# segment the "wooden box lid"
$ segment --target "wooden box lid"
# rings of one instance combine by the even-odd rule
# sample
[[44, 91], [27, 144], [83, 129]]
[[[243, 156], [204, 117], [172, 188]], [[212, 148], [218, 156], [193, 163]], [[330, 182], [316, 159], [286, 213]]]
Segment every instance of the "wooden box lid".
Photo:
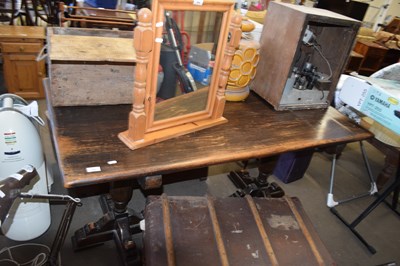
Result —
[[164, 194], [160, 197], [150, 195], [145, 211], [144, 251], [146, 264], [150, 266], [161, 265], [296, 265], [336, 265], [321, 241], [301, 205], [299, 200], [295, 198], [252, 198], [248, 196], [244, 198], [214, 198], [210, 197], [168, 196]]
[[48, 33], [49, 51], [49, 57], [51, 61], [64, 61], [87, 62], [132, 63], [136, 62], [136, 53], [133, 44], [133, 38], [127, 38], [126, 34], [122, 34], [117, 31], [107, 30], [85, 30], [79, 31], [75, 30], [53, 30]]

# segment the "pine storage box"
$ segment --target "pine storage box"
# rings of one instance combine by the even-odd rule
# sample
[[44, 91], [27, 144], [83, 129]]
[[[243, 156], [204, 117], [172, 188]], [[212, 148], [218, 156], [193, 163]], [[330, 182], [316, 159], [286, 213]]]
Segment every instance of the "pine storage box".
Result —
[[133, 45], [133, 32], [129, 31], [122, 31], [99, 29], [48, 28], [47, 36], [48, 54], [47, 60], [50, 83], [47, 94], [53, 106], [101, 105], [127, 104], [132, 102], [134, 74], [134, 69], [136, 58], [136, 54]]

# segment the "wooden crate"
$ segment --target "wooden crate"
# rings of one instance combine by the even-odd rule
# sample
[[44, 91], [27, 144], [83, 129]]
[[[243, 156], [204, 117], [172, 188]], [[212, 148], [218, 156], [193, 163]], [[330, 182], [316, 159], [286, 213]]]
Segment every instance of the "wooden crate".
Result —
[[132, 103], [133, 92], [134, 72], [136, 57], [135, 51], [133, 45], [133, 32], [98, 29], [54, 28], [48, 28], [47, 38], [48, 46], [48, 63], [50, 83], [48, 94], [53, 106], [101, 105], [108, 105]]
[[[359, 21], [326, 10], [282, 3], [271, 2], [266, 17], [260, 43], [260, 59], [257, 69], [257, 73], [250, 87], [254, 91], [273, 105], [276, 110], [322, 108], [329, 107], [335, 89], [340, 76], [343, 72], [355, 41], [356, 35], [360, 25]], [[297, 85], [296, 81], [304, 82], [302, 78], [296, 76], [310, 77], [311, 87]], [[306, 45], [303, 40], [308, 40], [311, 31], [314, 37], [308, 42], [314, 45]], [[317, 68], [314, 72], [307, 71], [307, 64]], [[310, 72], [317, 75], [303, 75]]]
[[144, 244], [145, 264], [149, 266], [162, 265], [239, 265], [334, 265], [332, 258], [322, 243], [305, 213], [298, 199], [285, 197], [277, 199], [267, 198], [252, 198], [248, 196], [243, 198], [181, 197], [167, 197], [165, 194], [161, 196], [149, 196], [145, 211], [145, 221]]

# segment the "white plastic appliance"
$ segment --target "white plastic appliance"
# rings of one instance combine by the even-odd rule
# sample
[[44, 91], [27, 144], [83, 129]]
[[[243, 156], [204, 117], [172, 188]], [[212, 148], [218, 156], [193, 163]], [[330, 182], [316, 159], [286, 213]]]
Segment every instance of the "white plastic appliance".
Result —
[[[40, 136], [37, 128], [34, 123], [33, 118], [37, 121], [43, 123], [37, 113], [37, 102], [29, 104], [23, 99], [18, 96], [11, 94], [2, 94], [0, 98], [0, 179], [4, 179], [10, 175], [15, 173], [25, 165], [30, 164], [34, 166], [39, 174], [22, 192], [33, 194], [48, 194], [47, 178], [47, 174]], [[50, 212], [50, 208], [48, 200], [29, 199], [16, 199], [7, 218], [1, 226], [1, 229], [6, 237], [19, 241], [25, 241], [33, 239], [43, 234], [49, 228], [51, 220]]]

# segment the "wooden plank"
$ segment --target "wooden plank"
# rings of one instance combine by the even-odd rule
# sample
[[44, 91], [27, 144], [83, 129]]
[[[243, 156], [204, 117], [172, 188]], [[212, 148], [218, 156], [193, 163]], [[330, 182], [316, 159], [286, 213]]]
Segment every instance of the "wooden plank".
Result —
[[197, 34], [196, 43], [200, 43], [204, 42], [203, 40], [204, 26], [205, 22], [206, 14], [205, 12], [201, 12], [200, 15], [198, 26]]
[[102, 105], [125, 104], [132, 103], [133, 95], [133, 87], [134, 79], [133, 75], [135, 66], [131, 65], [118, 65], [96, 64], [84, 64], [73, 63], [69, 64], [52, 64], [50, 76], [51, 78], [51, 86], [49, 89], [49, 93], [54, 106], [68, 106], [91, 105]]
[[170, 266], [174, 266], [175, 264], [175, 256], [173, 248], [173, 244], [171, 222], [169, 204], [167, 197], [164, 195], [162, 198], [163, 222], [166, 242], [167, 258], [167, 265]]
[[272, 265], [276, 266], [280, 264], [278, 262], [267, 234], [256, 206], [252, 198], [253, 197], [251, 197], [247, 195], [246, 199], [249, 205], [249, 207], [252, 213], [253, 219], [255, 220], [255, 224], [256, 224], [260, 235], [263, 241], [264, 247], [268, 256], [269, 260], [270, 260]]
[[[229, 265], [226, 251], [223, 239], [222, 238], [220, 225], [219, 223], [214, 205], [213, 199], [209, 196], [208, 198], [207, 196], [207, 206], [209, 211], [209, 215], [211, 219], [212, 223], [213, 232], [215, 236], [215, 239], [217, 243], [217, 247], [219, 252], [220, 261], [222, 265], [223, 266], [227, 266]], [[193, 210], [195, 211], [194, 207]]]
[[75, 61], [98, 62], [130, 62], [132, 63], [136, 61], [136, 53], [133, 44], [133, 39], [110, 37], [88, 36], [60, 35], [53, 35], [50, 39], [50, 61]]

